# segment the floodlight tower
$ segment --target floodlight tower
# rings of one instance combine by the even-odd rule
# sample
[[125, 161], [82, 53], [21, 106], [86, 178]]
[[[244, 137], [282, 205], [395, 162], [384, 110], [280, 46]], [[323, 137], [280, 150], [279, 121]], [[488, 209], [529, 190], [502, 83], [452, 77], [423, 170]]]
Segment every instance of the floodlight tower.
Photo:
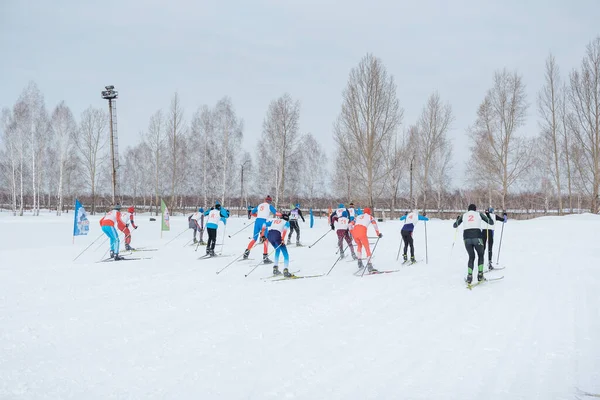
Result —
[[118, 147], [117, 126], [117, 115], [116, 100], [118, 96], [118, 92], [115, 90], [113, 85], [108, 85], [101, 93], [102, 98], [108, 100], [110, 121], [110, 143], [112, 167], [112, 184], [113, 188], [112, 199], [114, 205], [116, 202], [116, 198], [118, 198], [117, 171], [119, 167]]

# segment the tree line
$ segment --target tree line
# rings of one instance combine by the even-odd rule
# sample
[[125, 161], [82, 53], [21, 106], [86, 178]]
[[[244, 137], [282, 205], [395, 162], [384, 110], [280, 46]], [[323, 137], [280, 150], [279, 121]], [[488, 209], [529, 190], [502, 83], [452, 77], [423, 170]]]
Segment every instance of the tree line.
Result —
[[[452, 106], [436, 91], [431, 93], [418, 119], [404, 126], [404, 114], [394, 76], [388, 72], [382, 60], [368, 53], [350, 73], [342, 97], [341, 111], [326, 132], [331, 130], [336, 148], [329, 155], [312, 133], [301, 133], [300, 102], [287, 93], [271, 101], [266, 110], [261, 136], [251, 152], [243, 148], [244, 123], [228, 96], [211, 105], [203, 105], [189, 114], [175, 92], [168, 106], [151, 114], [146, 128], [140, 131], [137, 143], [119, 154], [119, 201], [158, 211], [162, 197], [173, 211], [212, 204], [217, 198], [224, 204], [244, 208], [271, 194], [277, 207], [300, 201], [306, 206], [325, 208], [341, 200], [392, 211], [411, 208], [441, 211], [459, 209], [471, 201], [505, 210], [554, 210], [559, 214], [585, 209], [598, 213], [600, 181], [600, 36], [589, 42], [580, 66], [563, 76], [552, 54], [545, 60], [545, 82], [532, 106], [521, 75], [517, 71], [497, 70], [475, 113], [473, 123], [462, 131], [455, 127]], [[110, 204], [109, 121], [107, 110], [90, 106], [76, 119], [64, 100], [48, 112], [41, 90], [31, 81], [12, 107], [2, 108], [0, 126], [0, 202], [21, 216], [27, 208], [38, 216], [40, 208], [56, 209], [57, 214], [72, 206], [74, 197], [83, 198], [90, 212]], [[453, 176], [453, 135], [468, 135], [471, 157], [466, 161], [468, 185]], [[537, 111], [539, 128], [536, 137], [527, 137], [521, 132], [531, 108]]]

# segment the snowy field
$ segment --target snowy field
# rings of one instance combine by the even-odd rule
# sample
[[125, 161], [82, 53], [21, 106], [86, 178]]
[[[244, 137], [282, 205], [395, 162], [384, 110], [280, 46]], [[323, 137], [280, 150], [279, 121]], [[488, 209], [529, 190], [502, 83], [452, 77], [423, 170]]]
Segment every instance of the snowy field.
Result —
[[[402, 225], [396, 221], [380, 223], [382, 235], [373, 259], [376, 269], [402, 269], [396, 273], [359, 277], [352, 276], [357, 265], [342, 260], [327, 277], [276, 282], [262, 279], [270, 275], [272, 265], [261, 266], [247, 277], [243, 276], [261, 259], [261, 248], [254, 248], [251, 262], [237, 262], [217, 276], [216, 272], [246, 248], [251, 227], [231, 239], [226, 236], [222, 257], [198, 261], [204, 250], [185, 245], [191, 238], [191, 230], [165, 245], [188, 225], [186, 217], [172, 217], [172, 230], [160, 238], [160, 221], [150, 222], [148, 216], [138, 216], [139, 229], [133, 232], [132, 245], [152, 247], [160, 250], [133, 254], [153, 259], [121, 262], [97, 263], [108, 248], [102, 237], [74, 263], [73, 258], [101, 234], [97, 218], [92, 217], [90, 236], [72, 239], [72, 214], [13, 217], [0, 212], [0, 399], [577, 399], [600, 393], [600, 243], [600, 217], [589, 214], [506, 223], [499, 263], [507, 269], [487, 274], [506, 278], [467, 290], [464, 283], [467, 257], [459, 233], [451, 254], [454, 232], [451, 221], [432, 220], [427, 224], [429, 263], [425, 264], [424, 224], [420, 223], [415, 233], [417, 257], [421, 262], [406, 268], [395, 261]], [[331, 233], [311, 249], [290, 247], [292, 269], [304, 275], [326, 273], [336, 259], [335, 234]], [[303, 244], [310, 244], [329, 229], [325, 220], [317, 219], [313, 230], [301, 223]], [[249, 222], [244, 218], [230, 218], [225, 235], [231, 234]], [[497, 231], [495, 255], [500, 237]]]

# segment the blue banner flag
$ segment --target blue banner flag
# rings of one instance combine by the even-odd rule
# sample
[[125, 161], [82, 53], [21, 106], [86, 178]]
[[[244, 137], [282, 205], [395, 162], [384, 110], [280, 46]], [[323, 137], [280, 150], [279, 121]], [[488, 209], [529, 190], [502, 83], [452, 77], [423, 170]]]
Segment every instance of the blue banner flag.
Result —
[[74, 223], [73, 236], [83, 235], [87, 235], [89, 231], [89, 221], [87, 217], [87, 214], [84, 208], [76, 198], [75, 202]]
[[311, 207], [309, 211], [310, 219], [310, 228], [313, 228], [314, 222], [314, 220], [313, 211]]

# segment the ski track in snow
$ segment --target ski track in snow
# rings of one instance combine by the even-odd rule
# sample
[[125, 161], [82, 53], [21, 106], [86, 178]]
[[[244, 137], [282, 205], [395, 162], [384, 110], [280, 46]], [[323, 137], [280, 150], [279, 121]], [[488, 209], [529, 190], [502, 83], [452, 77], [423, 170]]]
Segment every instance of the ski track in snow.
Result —
[[[451, 221], [432, 220], [428, 224], [429, 261], [405, 267], [396, 261], [401, 223], [390, 220], [379, 224], [384, 235], [377, 247], [374, 263], [378, 269], [402, 269], [395, 273], [355, 278], [356, 264], [340, 261], [328, 276], [312, 279], [275, 282], [260, 279], [270, 275], [272, 265], [259, 266], [250, 276], [244, 277], [261, 259], [262, 245], [253, 249], [250, 262], [235, 262], [220, 274], [214, 274], [243, 252], [250, 228], [225, 241], [223, 253], [236, 255], [198, 261], [206, 248], [182, 247], [191, 237], [190, 230], [168, 245], [164, 245], [187, 226], [187, 217], [171, 217], [172, 228], [160, 240], [159, 222], [149, 222], [147, 216], [137, 216], [140, 228], [132, 232], [132, 245], [159, 248], [156, 252], [133, 253], [132, 257], [153, 257], [149, 260], [97, 263], [109, 246], [102, 237], [74, 263], [75, 256], [100, 235], [97, 217], [92, 217], [90, 234], [71, 243], [72, 215], [17, 218], [0, 212], [0, 399], [120, 399], [124, 398], [233, 399], [559, 399], [592, 398], [581, 393], [600, 394], [600, 258], [595, 234], [600, 226], [600, 217], [589, 214], [509, 222], [505, 226], [500, 263], [508, 268], [487, 274], [506, 278], [467, 290], [464, 283], [467, 257], [459, 235], [450, 255], [454, 233]], [[289, 246], [292, 270], [300, 269], [299, 275], [327, 273], [337, 258], [334, 233], [328, 235], [312, 248]], [[309, 245], [329, 229], [325, 220], [316, 219], [314, 230], [301, 223], [302, 243]], [[421, 222], [415, 233], [416, 257], [425, 259], [424, 230]], [[230, 218], [226, 235], [241, 229], [248, 219]], [[495, 241], [494, 262], [497, 256], [500, 233], [498, 224]], [[218, 243], [224, 240], [221, 226]]]

